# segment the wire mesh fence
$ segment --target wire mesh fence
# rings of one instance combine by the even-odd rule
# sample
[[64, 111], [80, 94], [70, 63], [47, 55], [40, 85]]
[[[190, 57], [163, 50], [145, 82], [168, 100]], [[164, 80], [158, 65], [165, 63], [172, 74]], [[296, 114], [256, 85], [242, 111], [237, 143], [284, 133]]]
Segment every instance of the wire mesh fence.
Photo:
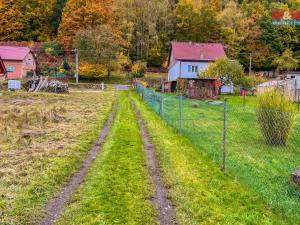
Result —
[[[226, 149], [226, 170], [241, 182], [260, 194], [270, 205], [280, 209], [285, 214], [300, 217], [300, 193], [299, 188], [291, 180], [292, 174], [296, 169], [300, 167], [300, 118], [298, 113], [284, 112], [266, 109], [262, 112], [255, 108], [253, 104], [245, 105], [236, 104], [230, 97], [227, 104], [221, 101], [204, 101], [188, 99], [184, 97], [161, 93], [157, 93], [141, 85], [137, 85], [137, 92], [143, 99], [145, 103], [153, 109], [161, 118], [196, 145], [203, 154], [207, 155], [220, 166], [223, 164], [224, 152]], [[267, 122], [263, 120], [266, 117], [270, 119]]]

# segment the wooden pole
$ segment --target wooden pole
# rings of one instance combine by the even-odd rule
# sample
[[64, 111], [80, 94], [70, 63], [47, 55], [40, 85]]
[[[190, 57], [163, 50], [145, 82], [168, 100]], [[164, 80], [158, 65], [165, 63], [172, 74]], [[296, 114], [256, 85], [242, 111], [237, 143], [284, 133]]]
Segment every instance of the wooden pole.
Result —
[[80, 82], [79, 81], [79, 54], [78, 49], [75, 49], [76, 59], [76, 72], [75, 76], [76, 78], [76, 83]]
[[251, 75], [252, 71], [252, 53], [250, 53], [250, 57], [249, 68], [249, 75]]
[[227, 103], [228, 99], [226, 97], [224, 100], [224, 119], [223, 136], [223, 156], [221, 169], [224, 173], [226, 169], [227, 150]]
[[179, 100], [179, 115], [180, 113], [179, 117], [180, 115], [179, 121], [180, 125], [179, 123], [180, 127], [178, 128], [180, 128], [180, 132], [182, 132], [182, 128], [183, 122], [182, 124], [183, 113], [182, 109], [183, 103], [183, 97], [184, 96], [180, 95]]

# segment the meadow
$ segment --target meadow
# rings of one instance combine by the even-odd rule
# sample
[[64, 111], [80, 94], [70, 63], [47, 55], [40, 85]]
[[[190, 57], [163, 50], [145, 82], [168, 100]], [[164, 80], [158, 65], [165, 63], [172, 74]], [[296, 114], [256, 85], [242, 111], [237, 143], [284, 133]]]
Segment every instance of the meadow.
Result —
[[112, 108], [112, 104], [115, 98], [115, 92], [113, 88], [109, 89], [100, 93], [81, 93], [59, 94], [12, 92], [2, 92], [0, 99], [0, 188], [0, 224], [35, 224], [43, 214], [44, 204], [51, 199], [78, 169], [89, 151], [97, 139], [100, 131]]
[[[255, 110], [255, 97], [248, 97], [246, 106], [242, 106], [243, 98], [238, 96], [228, 96], [227, 131], [227, 150], [226, 173], [235, 180], [240, 182], [256, 193], [268, 203], [272, 207], [278, 209], [287, 216], [296, 221], [300, 220], [300, 190], [290, 180], [292, 172], [299, 167], [300, 158], [299, 154], [300, 138], [300, 119], [298, 114], [295, 122], [292, 133], [286, 146], [277, 147], [271, 146], [266, 143], [258, 125]], [[180, 105], [178, 96], [164, 95], [147, 90], [139, 93], [141, 93], [145, 102], [170, 125], [176, 128], [176, 130], [185, 136], [205, 155], [214, 161], [219, 167], [222, 163], [223, 149], [224, 109], [224, 104], [216, 104], [206, 101], [192, 100], [184, 98], [182, 104], [182, 126], [180, 129]]]

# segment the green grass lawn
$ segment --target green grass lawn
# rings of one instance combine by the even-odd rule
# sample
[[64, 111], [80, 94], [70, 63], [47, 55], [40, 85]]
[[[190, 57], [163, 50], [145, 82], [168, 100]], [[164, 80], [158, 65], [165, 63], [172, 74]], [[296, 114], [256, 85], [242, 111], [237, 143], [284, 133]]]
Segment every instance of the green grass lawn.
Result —
[[[266, 144], [256, 121], [255, 109], [251, 106], [255, 106], [255, 97], [248, 97], [248, 103], [245, 108], [241, 104], [242, 98], [238, 96], [229, 96], [227, 139], [228, 158], [227, 163], [227, 171], [232, 178], [245, 185], [255, 193], [265, 200], [271, 207], [276, 208], [289, 217], [294, 218], [295, 221], [300, 221], [300, 190], [290, 183], [290, 178], [291, 174], [295, 169], [299, 167], [300, 161], [299, 146], [300, 148], [300, 117], [298, 116], [287, 146], [277, 147], [271, 147]], [[194, 100], [184, 99], [182, 114], [183, 120], [182, 133], [205, 155], [214, 161], [217, 165], [221, 165], [223, 145], [223, 105], [212, 105], [207, 102]], [[179, 122], [180, 114], [178, 97], [164, 95], [163, 111], [161, 111], [159, 102], [161, 95], [156, 96], [154, 93], [149, 92], [145, 99], [146, 103], [155, 111], [161, 115], [167, 123], [179, 130]], [[197, 108], [192, 107], [197, 103]]]
[[242, 106], [246, 105], [244, 106], [251, 107], [256, 107], [256, 101], [257, 97], [255, 96], [251, 96], [251, 95], [243, 97], [244, 96], [234, 95], [222, 95], [220, 96], [222, 101], [226, 98], [228, 99], [228, 103], [231, 104]]
[[[91, 80], [80, 78], [80, 75], [79, 78], [79, 83], [85, 84], [90, 83], [99, 83], [103, 82], [106, 84], [129, 84], [131, 81], [127, 73], [119, 72], [113, 72], [109, 78], [106, 76], [104, 76], [97, 80]], [[76, 83], [76, 80], [73, 78], [73, 79], [69, 81], [72, 83]]]
[[121, 92], [116, 119], [106, 142], [100, 154], [94, 163], [88, 174], [85, 181], [75, 195], [70, 204], [66, 209], [63, 216], [58, 224], [90, 224], [113, 224], [127, 225], [156, 224], [156, 217], [155, 212], [150, 200], [154, 193], [149, 176], [145, 153], [143, 149], [143, 144], [135, 115], [130, 105], [126, 92]]
[[101, 93], [81, 93], [59, 94], [14, 92], [2, 92], [0, 100], [0, 160], [0, 224], [35, 224], [43, 215], [44, 204], [55, 196], [79, 168], [86, 155], [97, 139], [101, 129], [111, 110], [115, 95], [115, 91], [111, 88]]
[[299, 220], [288, 217], [274, 207], [271, 207], [264, 198], [238, 180], [222, 173], [217, 165], [211, 159], [209, 154], [205, 154], [208, 149], [200, 147], [198, 148], [188, 139], [183, 137], [165, 123], [149, 108], [145, 106], [141, 100], [136, 94], [132, 94], [137, 107], [141, 112], [152, 141], [155, 146], [158, 161], [164, 175], [166, 184], [169, 188], [171, 199], [175, 205], [176, 209], [176, 214], [179, 224], [226, 224], [230, 225], [237, 224], [299, 224]]

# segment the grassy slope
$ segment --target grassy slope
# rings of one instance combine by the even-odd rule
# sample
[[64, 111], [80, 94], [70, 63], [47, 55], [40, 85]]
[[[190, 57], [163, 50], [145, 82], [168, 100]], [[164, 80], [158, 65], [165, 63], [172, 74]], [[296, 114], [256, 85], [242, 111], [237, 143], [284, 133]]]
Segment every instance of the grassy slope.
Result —
[[113, 127], [103, 148], [100, 154], [94, 163], [84, 183], [74, 197], [59, 223], [60, 224], [123, 224], [137, 225], [144, 224], [156, 224], [154, 211], [152, 207], [150, 199], [153, 194], [152, 188], [150, 184], [143, 146], [135, 116], [130, 106], [126, 92], [121, 92], [118, 112]]
[[141, 111], [144, 119], [147, 123], [147, 128], [156, 147], [159, 161], [166, 179], [166, 183], [170, 188], [170, 192], [171, 198], [176, 205], [178, 221], [182, 224], [242, 224], [297, 224], [297, 220], [293, 221], [280, 215], [280, 214], [267, 206], [267, 204], [255, 194], [237, 182], [232, 180], [227, 176], [221, 173], [218, 167], [207, 157], [193, 147], [187, 139], [181, 137], [172, 129], [167, 126], [164, 122], [142, 103], [137, 95], [133, 94], [134, 100]]
[[[0, 165], [0, 194], [2, 197], [0, 200], [0, 224], [34, 224], [41, 217], [44, 204], [49, 200], [59, 191], [61, 187], [78, 169], [84, 159], [87, 153], [95, 142], [103, 125], [111, 110], [112, 103], [114, 98], [114, 90], [109, 90], [101, 94], [86, 94], [82, 93], [65, 95], [43, 94], [9, 93], [2, 96], [2, 101], [1, 105], [6, 107], [1, 116], [2, 122], [8, 121], [11, 129], [10, 139], [2, 138], [0, 142], [6, 148], [0, 149], [1, 158]], [[28, 140], [23, 138], [19, 129], [25, 126], [34, 129], [41, 129], [46, 132], [43, 136], [33, 137]], [[54, 107], [63, 107], [64, 109], [58, 113], [60, 121], [53, 121], [48, 118]], [[28, 117], [28, 125], [23, 124], [22, 118], [27, 111]], [[47, 120], [40, 124], [40, 119]], [[13, 113], [18, 112], [17, 118]]]
[[[300, 193], [298, 188], [291, 184], [290, 179], [291, 174], [295, 169], [299, 167], [299, 155], [300, 117], [298, 116], [287, 146], [277, 147], [273, 147], [266, 144], [256, 121], [256, 116], [254, 108], [256, 97], [249, 96], [245, 107], [241, 106], [242, 101], [242, 97], [238, 96], [228, 96], [229, 100], [228, 113], [227, 136], [227, 149], [228, 153], [227, 162], [227, 170], [231, 175], [235, 176], [238, 181], [244, 184], [258, 194], [273, 207], [279, 209], [288, 216], [293, 217], [295, 221], [300, 220]], [[221, 164], [223, 144], [223, 105], [210, 105], [203, 101], [184, 99], [183, 104], [183, 133], [190, 141], [200, 149], [202, 153], [208, 156], [219, 165]], [[165, 97], [163, 108], [163, 118], [170, 124], [179, 129], [179, 102], [178, 97], [172, 96]], [[150, 93], [144, 99], [158, 113], [160, 105]], [[198, 104], [197, 108], [192, 107], [193, 104]]]

